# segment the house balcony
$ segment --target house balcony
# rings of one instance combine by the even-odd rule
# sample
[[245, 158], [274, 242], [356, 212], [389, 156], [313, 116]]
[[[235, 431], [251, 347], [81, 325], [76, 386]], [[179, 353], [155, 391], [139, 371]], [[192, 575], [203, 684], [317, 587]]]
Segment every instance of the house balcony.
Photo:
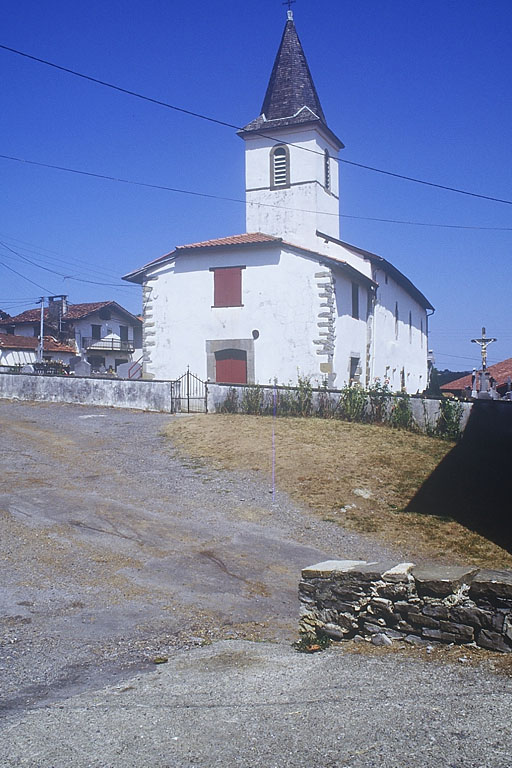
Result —
[[133, 353], [135, 348], [133, 340], [122, 340], [118, 338], [111, 338], [111, 337], [99, 339], [88, 337], [82, 337], [82, 347], [86, 350], [92, 352], [104, 352], [111, 351], [116, 352]]

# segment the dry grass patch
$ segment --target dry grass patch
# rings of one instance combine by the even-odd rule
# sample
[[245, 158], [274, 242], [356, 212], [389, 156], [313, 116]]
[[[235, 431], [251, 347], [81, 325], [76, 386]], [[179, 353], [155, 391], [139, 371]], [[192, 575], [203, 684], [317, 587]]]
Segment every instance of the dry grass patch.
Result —
[[[490, 567], [512, 568], [512, 557], [508, 552], [449, 518], [432, 515], [421, 515], [402, 511], [422, 484], [453, 446], [445, 441], [381, 426], [316, 419], [280, 418], [275, 421], [276, 484], [298, 501], [307, 504], [324, 518], [354, 530], [371, 534], [380, 540], [407, 551], [411, 557], [477, 564]], [[165, 431], [184, 455], [213, 463], [216, 467], [258, 471], [270, 476], [272, 465], [272, 435], [273, 421], [271, 417], [214, 414], [193, 416], [173, 420]]]

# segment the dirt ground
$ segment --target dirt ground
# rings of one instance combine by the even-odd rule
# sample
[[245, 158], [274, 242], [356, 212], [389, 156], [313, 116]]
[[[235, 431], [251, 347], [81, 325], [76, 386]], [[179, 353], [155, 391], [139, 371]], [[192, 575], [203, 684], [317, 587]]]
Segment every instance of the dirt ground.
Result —
[[489, 652], [454, 648], [376, 648], [367, 644], [339, 644], [320, 654], [300, 654], [291, 648], [297, 625], [297, 584], [301, 567], [329, 558], [403, 561], [408, 553], [387, 551], [375, 541], [320, 518], [279, 491], [274, 498], [267, 480], [250, 471], [217, 470], [198, 461], [182, 459], [162, 432], [173, 416], [65, 405], [0, 402], [1, 473], [0, 478], [0, 556], [3, 568], [0, 590], [0, 765], [13, 768], [224, 768], [228, 765], [250, 768], [325, 766], [336, 768], [500, 768], [512, 764], [512, 683]]
[[321, 520], [280, 493], [273, 499], [267, 480], [245, 473], [220, 471], [178, 457], [164, 431], [172, 415], [55, 404], [32, 404], [1, 401], [0, 406], [1, 472], [0, 487], [0, 552], [3, 576], [0, 591], [0, 708], [5, 711], [37, 705], [115, 679], [129, 670], [150, 667], [155, 657], [218, 638], [271, 639], [290, 642], [295, 638], [298, 612], [297, 587], [301, 568], [327, 558], [384, 559], [392, 554], [368, 539]]

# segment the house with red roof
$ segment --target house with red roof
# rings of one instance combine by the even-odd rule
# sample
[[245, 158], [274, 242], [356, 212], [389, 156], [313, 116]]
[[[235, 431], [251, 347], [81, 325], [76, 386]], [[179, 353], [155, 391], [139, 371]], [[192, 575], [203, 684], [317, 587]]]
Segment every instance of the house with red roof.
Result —
[[[79, 356], [90, 363], [93, 371], [111, 368], [115, 371], [120, 364], [139, 360], [142, 355], [142, 321], [114, 301], [107, 301], [75, 304], [69, 303], [65, 295], [49, 297], [49, 305], [43, 309], [43, 336], [55, 339], [55, 344], [60, 342], [73, 350], [72, 356]], [[34, 308], [14, 316], [0, 320], [0, 334], [26, 338], [37, 345], [40, 332], [41, 308]], [[45, 346], [44, 356], [59, 352], [58, 348]]]
[[[494, 380], [497, 393], [503, 398], [512, 388], [512, 357], [501, 362], [487, 367], [486, 371], [489, 375], [490, 379]], [[441, 385], [440, 389], [444, 392], [452, 394], [458, 397], [470, 397], [473, 389], [473, 374], [468, 374], [460, 378]], [[478, 386], [478, 375], [477, 377], [477, 388]]]
[[[39, 338], [34, 337], [10, 334], [0, 332], [0, 367], [10, 367], [28, 365], [32, 364], [38, 361]], [[43, 359], [49, 361], [57, 361], [67, 365], [72, 357], [76, 356], [76, 351], [75, 346], [60, 342], [52, 337], [44, 337], [43, 355]]]
[[344, 144], [328, 126], [290, 10], [259, 116], [237, 133], [245, 143], [246, 191], [246, 233], [181, 245], [123, 277], [142, 286], [144, 311], [143, 370], [146, 378], [174, 379], [189, 367], [202, 378], [221, 383], [295, 383], [300, 375], [335, 387], [356, 383], [367, 386], [379, 379], [394, 391], [421, 392], [428, 386], [428, 317], [434, 308], [421, 291], [386, 258], [344, 241], [340, 235], [338, 156]]

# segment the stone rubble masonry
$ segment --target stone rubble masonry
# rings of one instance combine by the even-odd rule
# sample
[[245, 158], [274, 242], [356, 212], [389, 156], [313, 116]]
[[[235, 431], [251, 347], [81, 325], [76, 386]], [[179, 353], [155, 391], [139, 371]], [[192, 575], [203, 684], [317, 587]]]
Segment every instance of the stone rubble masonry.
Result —
[[357, 560], [329, 560], [303, 569], [299, 590], [301, 609], [299, 632], [307, 637], [322, 632], [335, 640], [365, 638], [377, 645], [387, 645], [396, 640], [406, 640], [413, 643], [434, 641], [462, 645], [472, 643], [487, 649], [503, 652], [512, 652], [512, 571], [502, 571], [460, 566], [428, 565], [417, 566], [413, 563], [368, 562]]

